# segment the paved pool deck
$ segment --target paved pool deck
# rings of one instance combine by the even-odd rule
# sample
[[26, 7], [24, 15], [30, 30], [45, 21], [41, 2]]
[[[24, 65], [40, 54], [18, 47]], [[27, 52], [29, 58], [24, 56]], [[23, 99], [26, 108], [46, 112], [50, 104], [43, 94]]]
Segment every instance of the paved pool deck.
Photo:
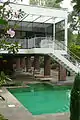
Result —
[[27, 110], [29, 109], [27, 109], [13, 96], [6, 88], [2, 88], [2, 93], [0, 93], [5, 99], [5, 101], [1, 100], [0, 101], [0, 113], [4, 115], [4, 117], [8, 119], [9, 120], [69, 120], [69, 113], [64, 113], [50, 114], [37, 115], [33, 115]]
[[6, 88], [3, 88], [2, 91], [1, 95], [5, 98], [5, 101], [1, 101], [0, 99], [0, 113], [4, 115], [4, 117], [8, 119], [9, 120], [34, 120], [34, 118], [30, 112], [15, 98]]

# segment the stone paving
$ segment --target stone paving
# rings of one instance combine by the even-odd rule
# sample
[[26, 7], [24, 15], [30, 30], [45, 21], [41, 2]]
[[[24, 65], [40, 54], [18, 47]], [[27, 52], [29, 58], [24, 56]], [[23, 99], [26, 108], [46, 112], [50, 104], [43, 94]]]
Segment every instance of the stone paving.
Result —
[[[69, 113], [63, 113], [51, 114], [37, 115], [33, 115], [28, 111], [29, 110], [25, 108], [12, 94], [5, 88], [3, 88], [2, 91], [2, 93], [0, 93], [5, 99], [5, 101], [0, 100], [0, 113], [4, 115], [5, 118], [8, 118], [8, 120], [69, 120]], [[70, 82], [72, 83], [74, 79], [74, 76], [70, 76], [72, 77], [67, 77], [68, 80], [63, 82], [64, 83], [70, 83]], [[52, 80], [51, 78], [52, 82], [52, 83], [56, 81], [57, 83], [57, 79], [56, 77], [58, 73], [56, 72], [58, 71], [54, 71], [54, 75]], [[59, 84], [62, 84], [62, 82], [59, 82]], [[53, 73], [52, 74], [53, 76]]]
[[34, 116], [35, 120], [69, 120], [69, 113], [59, 113], [55, 114], [51, 114], [47, 115], [49, 114], [43, 115], [38, 115]]
[[25, 108], [12, 94], [7, 91], [7, 89], [3, 88], [2, 92], [3, 91], [1, 94], [5, 99], [5, 101], [0, 101], [0, 113], [4, 115], [5, 118], [8, 118], [8, 120], [34, 120], [34, 118], [30, 112], [26, 109]]

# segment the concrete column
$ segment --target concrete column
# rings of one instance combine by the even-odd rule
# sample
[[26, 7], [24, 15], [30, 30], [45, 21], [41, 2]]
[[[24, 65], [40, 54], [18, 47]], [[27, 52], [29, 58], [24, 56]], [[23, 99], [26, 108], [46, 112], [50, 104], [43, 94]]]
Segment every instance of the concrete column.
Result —
[[20, 59], [21, 68], [24, 69], [25, 69], [25, 57], [24, 57]]
[[20, 70], [20, 58], [16, 58], [16, 69], [19, 70]]
[[61, 81], [65, 81], [66, 79], [66, 69], [60, 65], [59, 68], [59, 74], [58, 78], [60, 79], [57, 80]]
[[66, 51], [67, 51], [67, 47], [68, 37], [67, 33], [68, 31], [68, 18], [65, 18], [65, 46], [64, 46]]
[[32, 65], [31, 60], [31, 56], [29, 54], [26, 59], [26, 72], [28, 72], [31, 68]]
[[39, 72], [40, 68], [39, 57], [39, 55], [35, 55], [34, 58], [34, 70], [38, 70]]
[[7, 64], [7, 68], [9, 71], [10, 69], [9, 74], [12, 74], [14, 70], [13, 69], [13, 59], [12, 58], [8, 60]]
[[13, 59], [9, 59], [11, 60], [8, 60], [8, 64], [9, 68], [13, 69]]
[[44, 75], [46, 76], [50, 76], [50, 71], [51, 67], [50, 63], [51, 61], [50, 56], [46, 55], [44, 57]]

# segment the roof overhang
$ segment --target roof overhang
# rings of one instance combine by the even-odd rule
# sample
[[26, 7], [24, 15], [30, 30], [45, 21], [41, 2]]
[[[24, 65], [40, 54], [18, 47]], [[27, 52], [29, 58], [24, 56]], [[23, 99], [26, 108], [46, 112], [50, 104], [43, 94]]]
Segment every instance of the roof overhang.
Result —
[[37, 6], [33, 7], [35, 6], [24, 5], [20, 4], [10, 3], [9, 6], [13, 11], [14, 13], [19, 11], [20, 8], [22, 10], [24, 14], [22, 18], [19, 19], [15, 17], [12, 17], [11, 20], [25, 21], [32, 22], [44, 23], [48, 23], [53, 24], [55, 22], [56, 23], [63, 20], [67, 18], [68, 12], [66, 9], [59, 9], [53, 8], [55, 9], [42, 7]]

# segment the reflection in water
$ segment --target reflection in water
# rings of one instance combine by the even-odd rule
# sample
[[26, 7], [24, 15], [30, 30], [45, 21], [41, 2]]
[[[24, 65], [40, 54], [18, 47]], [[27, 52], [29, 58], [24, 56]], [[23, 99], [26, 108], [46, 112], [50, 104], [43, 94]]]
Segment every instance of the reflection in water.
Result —
[[70, 100], [70, 96], [71, 90], [67, 90], [66, 95], [67, 93], [67, 95]]
[[34, 92], [34, 89], [31, 89], [31, 92]]

